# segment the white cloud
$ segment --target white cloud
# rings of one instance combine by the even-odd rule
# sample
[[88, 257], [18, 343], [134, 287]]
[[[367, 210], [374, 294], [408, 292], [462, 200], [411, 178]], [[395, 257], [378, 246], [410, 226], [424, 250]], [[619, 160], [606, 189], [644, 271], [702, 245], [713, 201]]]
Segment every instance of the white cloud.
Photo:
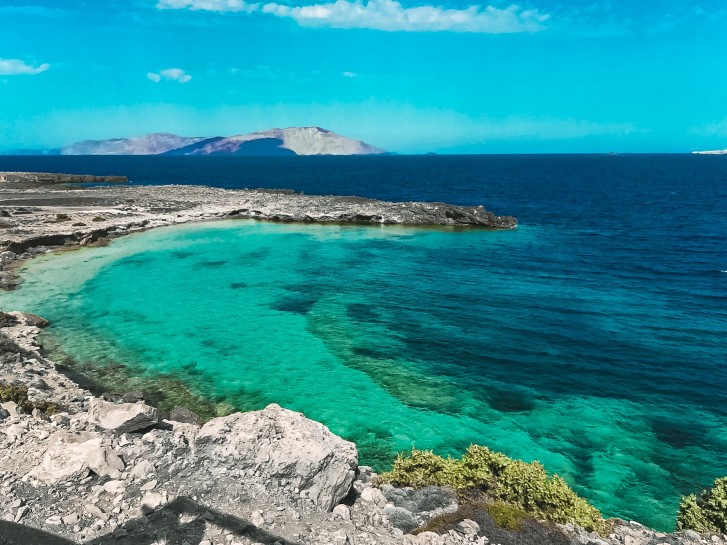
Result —
[[204, 11], [227, 12], [227, 11], [236, 12], [250, 12], [258, 10], [259, 4], [250, 4], [242, 0], [159, 0], [157, 4], [157, 8], [162, 9], [188, 9]]
[[354, 72], [348, 71], [346, 71], [342, 73], [342, 76], [348, 78], [354, 78], [358, 76], [358, 74]]
[[163, 79], [169, 81], [175, 81], [179, 83], [187, 83], [192, 80], [192, 76], [186, 73], [183, 69], [177, 68], [170, 68], [159, 71], [159, 73], [151, 72], [147, 72], [147, 78], [154, 83], [160, 83]]
[[241, 0], [159, 0], [157, 7], [161, 9], [188, 9], [221, 12], [261, 12], [280, 17], [291, 18], [302, 26], [353, 29], [370, 29], [388, 31], [436, 32], [443, 31], [499, 34], [500, 33], [533, 32], [543, 30], [545, 22], [549, 16], [534, 9], [524, 9], [515, 4], [504, 8], [474, 5], [462, 9], [430, 5], [405, 7], [397, 0], [337, 0], [333, 2], [295, 6], [272, 2], [262, 5]]
[[0, 59], [0, 75], [36, 75], [49, 70], [50, 65], [46, 63], [36, 66], [30, 65], [19, 59]]
[[463, 9], [446, 8], [432, 5], [426, 5], [406, 8], [397, 0], [337, 0], [332, 3], [310, 5], [295, 7], [274, 3], [263, 5], [263, 11], [280, 17], [290, 17], [303, 26], [318, 26], [338, 28], [357, 28], [390, 31], [413, 31], [426, 32], [445, 31], [487, 33], [535, 32], [544, 29], [543, 24], [548, 17], [533, 9], [524, 10], [515, 5], [506, 8], [484, 7], [474, 5]]

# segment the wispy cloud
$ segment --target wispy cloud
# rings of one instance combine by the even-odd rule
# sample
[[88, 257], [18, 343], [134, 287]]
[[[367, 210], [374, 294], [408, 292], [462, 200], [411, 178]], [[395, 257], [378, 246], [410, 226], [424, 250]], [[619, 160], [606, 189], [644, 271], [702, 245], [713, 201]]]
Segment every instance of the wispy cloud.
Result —
[[45, 63], [35, 66], [18, 59], [0, 59], [0, 75], [6, 75], [10, 76], [15, 75], [37, 75], [50, 69], [50, 64]]
[[348, 78], [356, 78], [359, 74], [350, 71], [346, 71], [342, 73], [342, 76]]
[[243, 0], [159, 0], [156, 6], [160, 9], [188, 9], [204, 11], [227, 12], [251, 12], [259, 9], [259, 4], [248, 3]]
[[159, 73], [151, 72], [147, 72], [147, 78], [154, 83], [158, 83], [163, 80], [170, 81], [174, 81], [180, 83], [187, 83], [192, 80], [192, 76], [186, 73], [185, 70], [178, 68], [169, 68], [160, 71]]
[[448, 8], [431, 4], [407, 7], [397, 0], [337, 0], [333, 2], [294, 6], [273, 2], [263, 4], [248, 3], [243, 0], [159, 0], [156, 6], [160, 9], [187, 9], [220, 12], [261, 12], [279, 17], [294, 19], [300, 26], [351, 29], [369, 29], [386, 31], [427, 32], [463, 32], [496, 34], [505, 33], [536, 32], [544, 29], [549, 15], [534, 9], [526, 9], [514, 4], [508, 7], [502, 7], [473, 5], [465, 8]]
[[389, 31], [411, 31], [428, 32], [445, 31], [487, 33], [499, 33], [532, 32], [542, 30], [543, 24], [548, 17], [535, 10], [524, 10], [515, 5], [505, 8], [473, 6], [463, 9], [446, 8], [432, 5], [405, 7], [396, 0], [371, 0], [367, 2], [344, 0], [338, 0], [334, 3], [318, 4], [294, 7], [275, 3], [270, 3], [263, 6], [263, 11], [280, 17], [290, 17], [303, 26], [317, 26], [337, 28], [356, 28]]

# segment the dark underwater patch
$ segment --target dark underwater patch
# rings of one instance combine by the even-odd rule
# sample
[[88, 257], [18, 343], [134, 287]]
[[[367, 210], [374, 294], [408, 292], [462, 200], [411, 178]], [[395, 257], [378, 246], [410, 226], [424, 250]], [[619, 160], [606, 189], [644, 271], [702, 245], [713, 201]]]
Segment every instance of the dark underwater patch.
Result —
[[224, 260], [220, 260], [218, 261], [204, 261], [199, 263], [200, 266], [207, 268], [219, 268], [227, 264], [228, 262]]
[[195, 254], [193, 252], [185, 251], [173, 251], [172, 253], [171, 251], [171, 256], [177, 259], [186, 259], [190, 257]]
[[234, 283], [230, 283], [230, 288], [235, 290], [247, 288], [250, 285], [244, 282], [232, 282]]
[[271, 305], [271, 309], [285, 312], [291, 312], [302, 315], [306, 315], [316, 303], [317, 299], [311, 296], [293, 296], [289, 297], [285, 297], [277, 301]]
[[658, 440], [672, 447], [679, 449], [695, 445], [702, 445], [704, 442], [706, 431], [704, 427], [692, 421], [687, 421], [681, 422], [662, 418], [652, 419], [652, 428]]
[[503, 391], [501, 390], [493, 390], [488, 393], [488, 404], [496, 411], [504, 413], [530, 412], [535, 408], [535, 404], [531, 398], [532, 394], [510, 390]]

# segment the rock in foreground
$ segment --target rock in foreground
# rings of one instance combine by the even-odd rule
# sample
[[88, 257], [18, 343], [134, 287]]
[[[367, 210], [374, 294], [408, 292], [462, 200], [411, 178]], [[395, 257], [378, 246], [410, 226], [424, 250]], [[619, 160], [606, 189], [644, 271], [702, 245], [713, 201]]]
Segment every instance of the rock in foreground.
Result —
[[197, 456], [229, 468], [246, 469], [254, 468], [255, 473], [272, 478], [285, 480], [313, 500], [318, 507], [329, 512], [349, 493], [358, 463], [357, 449], [355, 445], [333, 434], [324, 426], [303, 416], [275, 405], [270, 405], [262, 411], [234, 414], [224, 418], [213, 419], [202, 427], [195, 442]]

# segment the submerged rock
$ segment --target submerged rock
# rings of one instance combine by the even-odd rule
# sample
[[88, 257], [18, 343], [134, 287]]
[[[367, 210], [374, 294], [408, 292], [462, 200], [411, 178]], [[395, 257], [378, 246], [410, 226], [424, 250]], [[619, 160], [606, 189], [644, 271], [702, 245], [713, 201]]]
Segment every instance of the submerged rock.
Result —
[[308, 419], [303, 415], [272, 404], [261, 411], [235, 414], [211, 420], [201, 428], [195, 442], [197, 458], [203, 457], [217, 463], [253, 470], [256, 475], [290, 481], [292, 486], [308, 493], [320, 510], [330, 511], [350, 492], [358, 462], [357, 446], [331, 433], [324, 425]]

